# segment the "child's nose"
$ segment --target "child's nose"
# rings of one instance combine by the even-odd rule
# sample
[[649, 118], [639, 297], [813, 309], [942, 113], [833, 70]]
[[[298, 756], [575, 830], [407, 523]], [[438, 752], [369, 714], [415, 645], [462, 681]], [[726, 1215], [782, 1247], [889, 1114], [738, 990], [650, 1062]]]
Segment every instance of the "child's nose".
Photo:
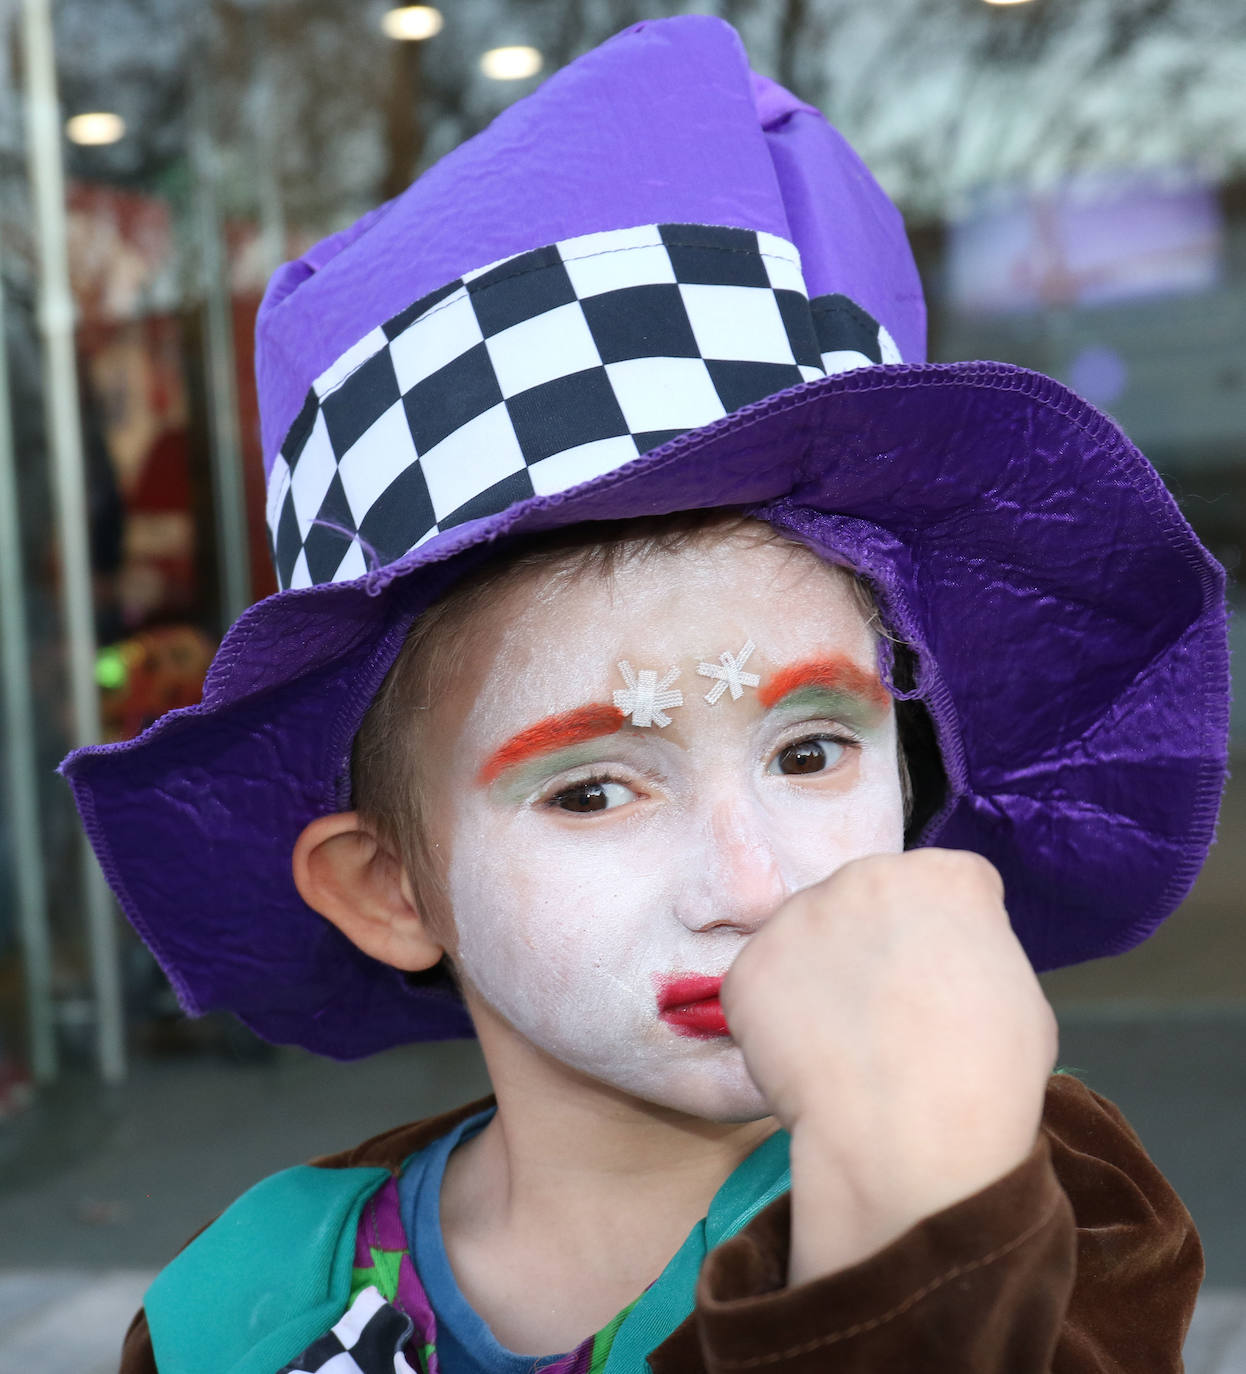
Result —
[[703, 844], [692, 858], [696, 866], [679, 898], [678, 917], [691, 931], [727, 928], [749, 933], [763, 924], [789, 894], [765, 817], [744, 803], [734, 800], [715, 804], [707, 819]]

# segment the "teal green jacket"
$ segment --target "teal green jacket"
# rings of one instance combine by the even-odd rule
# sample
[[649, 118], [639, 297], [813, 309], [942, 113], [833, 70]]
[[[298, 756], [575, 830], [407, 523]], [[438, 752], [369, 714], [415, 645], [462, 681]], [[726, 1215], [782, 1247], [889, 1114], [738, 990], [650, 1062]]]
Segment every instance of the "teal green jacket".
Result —
[[[270, 1374], [293, 1360], [337, 1322], [349, 1306], [357, 1231], [364, 1206], [391, 1176], [391, 1168], [367, 1166], [325, 1168], [307, 1164], [268, 1177], [244, 1194], [162, 1271], [144, 1297], [147, 1323], [159, 1374]], [[604, 1374], [632, 1374], [645, 1369], [645, 1358], [693, 1312], [698, 1275], [708, 1252], [735, 1234], [790, 1187], [788, 1136], [781, 1130], [770, 1136], [733, 1171], [662, 1274], [623, 1315], [610, 1345]], [[445, 1117], [436, 1126], [449, 1129]]]

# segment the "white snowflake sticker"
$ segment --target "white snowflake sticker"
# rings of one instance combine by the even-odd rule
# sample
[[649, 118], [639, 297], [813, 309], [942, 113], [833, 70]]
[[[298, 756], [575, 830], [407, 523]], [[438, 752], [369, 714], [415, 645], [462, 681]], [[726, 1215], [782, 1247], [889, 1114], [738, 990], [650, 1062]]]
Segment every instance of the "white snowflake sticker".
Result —
[[617, 664], [627, 686], [625, 689], [616, 689], [613, 693], [613, 703], [637, 726], [649, 726], [655, 724], [660, 728], [670, 725], [671, 719], [665, 710], [683, 705], [682, 691], [671, 689], [671, 684], [681, 675], [678, 667], [671, 668], [659, 682], [656, 670], [642, 669], [637, 673], [625, 659]]
[[718, 679], [704, 698], [712, 706], [729, 690], [733, 701], [741, 698], [744, 686], [757, 687], [760, 681], [759, 675], [742, 670], [755, 649], [755, 643], [749, 638], [737, 656], [725, 651], [720, 656], [720, 663], [701, 662], [698, 666], [698, 676]]

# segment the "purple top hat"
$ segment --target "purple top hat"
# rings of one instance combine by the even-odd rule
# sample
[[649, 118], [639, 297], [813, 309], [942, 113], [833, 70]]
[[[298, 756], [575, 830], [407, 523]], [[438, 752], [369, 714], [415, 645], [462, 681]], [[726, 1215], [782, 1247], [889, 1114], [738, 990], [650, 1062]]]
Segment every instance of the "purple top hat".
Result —
[[349, 752], [361, 719], [413, 620], [499, 541], [581, 521], [739, 505], [871, 581], [890, 629], [914, 650], [915, 672], [902, 678], [884, 640], [879, 664], [896, 697], [921, 699], [935, 727], [948, 787], [919, 841], [980, 851], [1002, 871], [1014, 927], [1039, 970], [1125, 950], [1145, 938], [1189, 890], [1212, 836], [1225, 765], [1228, 687], [1222, 571], [1197, 542], [1154, 471], [1113, 423], [1053, 380], [1000, 363], [924, 365], [921, 290], [897, 213], [851, 149], [817, 112], [750, 71], [735, 32], [718, 20], [689, 17], [637, 25], [566, 68], [378, 210], [277, 273], [260, 310], [258, 359], [270, 525], [282, 592], [250, 609], [224, 639], [199, 706], [170, 713], [133, 743], [77, 751], [63, 764], [96, 852], [123, 907], [192, 1013], [227, 1006], [265, 1036], [347, 1059], [413, 1039], [471, 1034], [464, 1008], [447, 988], [417, 986], [362, 954], [298, 898], [289, 871], [294, 840], [312, 817], [349, 806]]

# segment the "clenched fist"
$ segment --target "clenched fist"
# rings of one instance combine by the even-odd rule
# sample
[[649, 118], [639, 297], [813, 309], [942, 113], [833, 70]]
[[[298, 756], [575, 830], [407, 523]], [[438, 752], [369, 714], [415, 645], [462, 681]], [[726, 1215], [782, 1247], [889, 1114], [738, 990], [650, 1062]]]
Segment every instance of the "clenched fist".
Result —
[[739, 954], [722, 988], [723, 1009], [752, 1078], [792, 1137], [793, 1203], [790, 1283], [845, 1267], [876, 1252], [921, 1219], [983, 1188], [1019, 1164], [1032, 1149], [1056, 1052], [1055, 1019], [1008, 921], [999, 874], [984, 858], [966, 852], [924, 849], [860, 859], [790, 898]]

